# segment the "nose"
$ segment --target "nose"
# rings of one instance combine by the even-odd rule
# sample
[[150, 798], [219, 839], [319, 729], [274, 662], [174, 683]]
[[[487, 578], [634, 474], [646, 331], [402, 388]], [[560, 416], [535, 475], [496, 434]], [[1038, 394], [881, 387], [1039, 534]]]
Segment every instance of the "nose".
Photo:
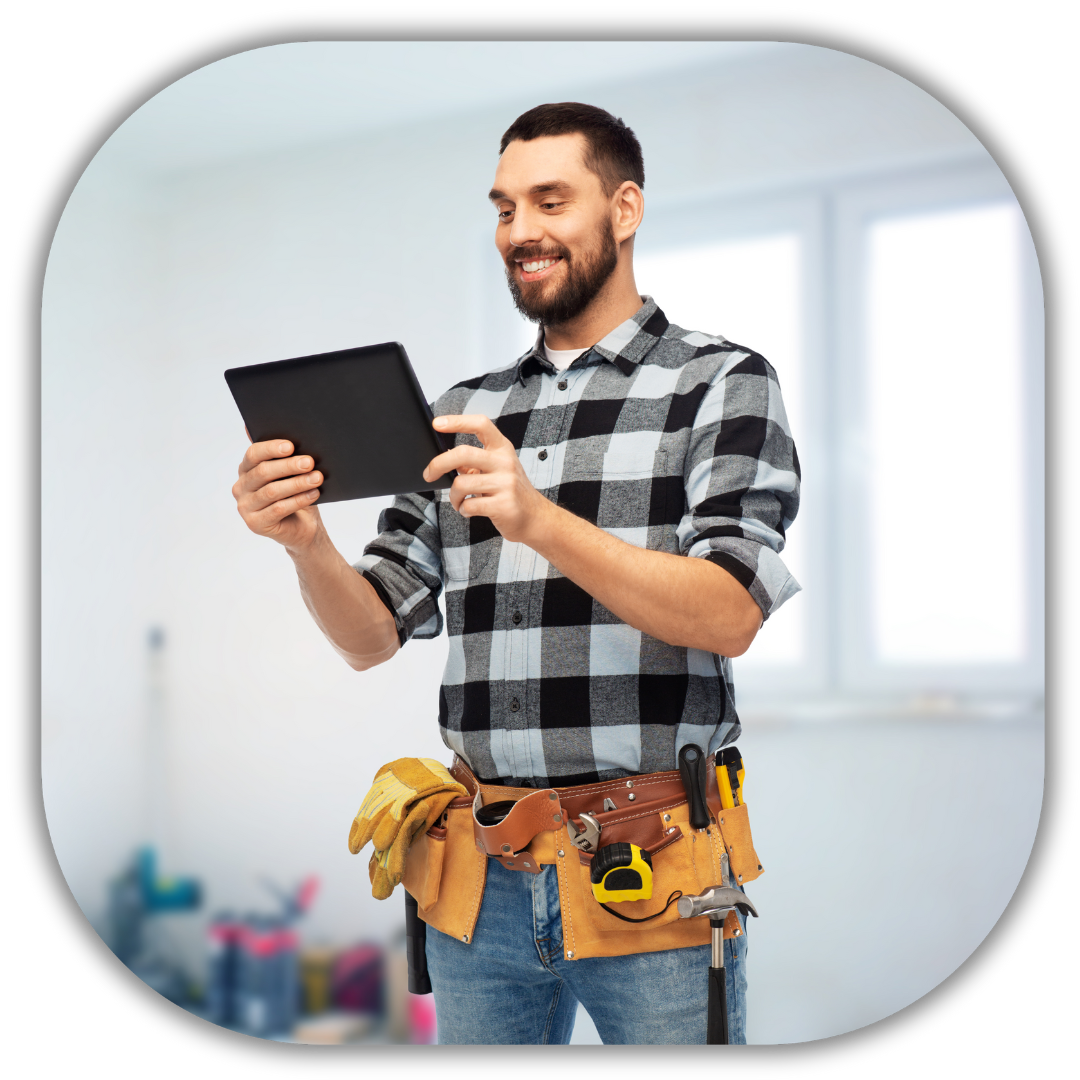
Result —
[[539, 216], [531, 213], [529, 209], [519, 208], [515, 212], [510, 230], [509, 241], [513, 247], [523, 247], [537, 243], [543, 238], [543, 228]]

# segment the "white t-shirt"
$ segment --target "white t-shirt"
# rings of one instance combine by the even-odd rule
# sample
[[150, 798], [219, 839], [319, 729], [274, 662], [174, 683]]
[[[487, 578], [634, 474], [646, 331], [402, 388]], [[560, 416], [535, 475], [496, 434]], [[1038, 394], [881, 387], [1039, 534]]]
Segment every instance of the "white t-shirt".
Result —
[[569, 367], [571, 363], [588, 350], [587, 348], [564, 350], [554, 350], [547, 346], [545, 339], [544, 350], [546, 357], [553, 365], [557, 370], [562, 371]]

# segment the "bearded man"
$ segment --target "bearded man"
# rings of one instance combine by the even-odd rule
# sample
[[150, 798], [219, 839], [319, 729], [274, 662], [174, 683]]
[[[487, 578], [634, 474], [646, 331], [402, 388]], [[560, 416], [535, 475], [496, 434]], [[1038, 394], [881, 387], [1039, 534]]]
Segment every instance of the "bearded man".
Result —
[[[253, 444], [246, 453], [234, 493], [248, 527], [283, 544], [294, 561], [305, 603], [335, 648], [358, 671], [386, 661], [409, 639], [435, 637], [445, 624], [437, 600], [444, 591], [449, 652], [438, 703], [440, 732], [455, 756], [453, 774], [488, 804], [503, 787], [508, 804], [545, 790], [563, 808], [592, 796], [611, 837], [647, 816], [657, 879], [677, 865], [717, 885], [730, 853], [733, 887], [756, 875], [729, 831], [735, 812], [710, 814], [710, 828], [692, 829], [674, 807], [649, 799], [650, 790], [670, 792], [680, 750], [691, 742], [714, 755], [739, 735], [729, 660], [746, 652], [763, 621], [799, 588], [778, 555], [799, 504], [799, 466], [774, 370], [761, 356], [724, 338], [675, 327], [634, 282], [633, 244], [644, 213], [642, 151], [624, 122], [593, 106], [565, 102], [530, 109], [505, 132], [490, 198], [497, 217], [495, 237], [515, 304], [539, 329], [534, 347], [507, 367], [459, 383], [437, 399], [435, 426], [456, 444], [428, 464], [426, 482], [457, 469], [452, 488], [399, 497], [380, 519], [380, 534], [353, 566], [334, 548], [314, 506], [322, 476], [286, 442]], [[580, 1001], [608, 1043], [704, 1043], [709, 951], [693, 919], [674, 923], [662, 896], [604, 907], [585, 891], [595, 850], [569, 846], [578, 831], [559, 812], [528, 846], [476, 852], [470, 830], [464, 855], [438, 827], [421, 837], [425, 850], [436, 849], [441, 885], [430, 864], [411, 882], [428, 926], [426, 950], [441, 1043], [568, 1043]], [[731, 918], [725, 941], [730, 1042], [745, 1042], [745, 923]]]

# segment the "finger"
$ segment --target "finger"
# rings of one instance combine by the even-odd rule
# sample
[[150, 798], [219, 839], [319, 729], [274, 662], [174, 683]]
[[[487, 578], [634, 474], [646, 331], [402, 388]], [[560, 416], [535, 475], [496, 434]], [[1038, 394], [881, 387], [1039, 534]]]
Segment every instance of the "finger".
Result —
[[498, 492], [486, 495], [482, 494], [467, 498], [461, 497], [456, 508], [460, 515], [467, 518], [477, 516], [491, 517], [497, 511], [498, 505], [503, 502], [492, 497]]
[[448, 415], [435, 418], [433, 425], [438, 431], [448, 433], [466, 433], [475, 435], [486, 449], [498, 449], [512, 447], [512, 443], [499, 430], [489, 418], [481, 414], [468, 414], [466, 415]]
[[321, 472], [317, 471], [273, 482], [245, 494], [242, 499], [244, 510], [258, 512], [275, 503], [292, 498], [299, 494], [305, 494], [318, 487], [324, 481]]
[[462, 471], [489, 472], [499, 464], [492, 457], [490, 451], [467, 445], [462, 445], [441, 454], [432, 460], [424, 470], [423, 477], [427, 482], [432, 482], [454, 469]]
[[499, 478], [491, 474], [475, 474], [471, 475], [459, 475], [455, 480], [449, 492], [449, 498], [452, 506], [460, 512], [462, 503], [470, 496], [481, 497], [497, 494], [502, 488]]
[[269, 440], [263, 442], [253, 443], [247, 448], [240, 466], [241, 475], [265, 461], [284, 457], [293, 453], [293, 444], [287, 440]]
[[243, 491], [255, 491], [267, 484], [285, 477], [310, 473], [314, 468], [314, 460], [306, 454], [290, 458], [277, 458], [263, 461], [246, 472], [240, 472], [239, 482]]
[[285, 518], [298, 511], [312, 505], [319, 496], [320, 492], [316, 489], [301, 493], [290, 498], [275, 502], [260, 511], [245, 515], [245, 519], [252, 530], [258, 532], [272, 528]]

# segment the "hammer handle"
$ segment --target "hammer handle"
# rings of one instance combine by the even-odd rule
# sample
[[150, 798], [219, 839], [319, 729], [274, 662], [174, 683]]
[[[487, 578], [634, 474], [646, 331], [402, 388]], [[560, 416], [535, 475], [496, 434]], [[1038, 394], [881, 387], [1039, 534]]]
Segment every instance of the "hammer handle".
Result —
[[709, 967], [709, 986], [707, 1045], [727, 1045], [729, 1041], [725, 971], [723, 967]]

